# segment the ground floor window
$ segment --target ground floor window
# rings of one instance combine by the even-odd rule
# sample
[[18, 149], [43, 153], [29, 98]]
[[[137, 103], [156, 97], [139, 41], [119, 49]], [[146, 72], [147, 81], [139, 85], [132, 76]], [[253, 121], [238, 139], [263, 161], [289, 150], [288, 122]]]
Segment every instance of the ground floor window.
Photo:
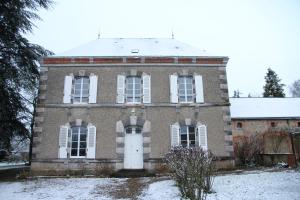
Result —
[[184, 147], [194, 147], [196, 143], [195, 131], [195, 127], [193, 126], [181, 126], [180, 129], [180, 144]]
[[85, 157], [86, 155], [86, 150], [87, 132], [87, 128], [82, 126], [74, 126], [76, 127], [72, 127], [71, 132], [72, 136], [70, 137], [72, 138], [71, 145], [71, 157], [75, 158], [76, 157]]

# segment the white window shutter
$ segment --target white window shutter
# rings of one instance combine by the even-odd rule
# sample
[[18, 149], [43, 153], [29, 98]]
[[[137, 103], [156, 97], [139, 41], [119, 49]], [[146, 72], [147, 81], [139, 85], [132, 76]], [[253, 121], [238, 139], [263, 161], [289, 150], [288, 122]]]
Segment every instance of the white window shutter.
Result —
[[125, 78], [127, 78], [123, 75], [118, 75], [117, 78], [117, 103], [124, 103], [125, 101]]
[[68, 148], [68, 130], [69, 130], [68, 126], [60, 126], [59, 139], [59, 158], [67, 158]]
[[170, 75], [170, 99], [171, 103], [178, 103], [178, 85], [177, 81], [178, 77], [177, 75]]
[[179, 133], [179, 129], [180, 127], [178, 123], [174, 123], [176, 124], [172, 124], [170, 127], [171, 137], [171, 147], [178, 146], [180, 143]]
[[195, 83], [196, 99], [196, 103], [204, 103], [203, 85], [203, 83], [202, 76], [200, 75], [195, 75]]
[[71, 98], [72, 84], [73, 76], [65, 76], [64, 87], [64, 92], [63, 103], [71, 103]]
[[90, 79], [89, 92], [89, 103], [96, 103], [97, 99], [97, 88], [98, 76], [96, 75], [90, 75]]
[[151, 103], [151, 76], [149, 75], [144, 75], [142, 76], [143, 84], [143, 103]]
[[204, 125], [198, 125], [197, 129], [198, 135], [198, 142], [199, 146], [201, 146], [203, 150], [206, 150], [204, 151], [208, 150], [207, 135], [207, 127]]
[[94, 126], [88, 126], [88, 130], [87, 147], [87, 158], [95, 158], [96, 150], [96, 127]]

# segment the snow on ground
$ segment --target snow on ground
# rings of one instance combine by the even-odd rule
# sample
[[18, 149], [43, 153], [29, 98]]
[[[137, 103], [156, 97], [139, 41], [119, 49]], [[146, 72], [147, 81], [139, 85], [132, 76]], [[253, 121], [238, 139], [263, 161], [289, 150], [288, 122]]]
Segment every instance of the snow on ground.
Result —
[[[13, 182], [0, 182], [0, 199], [10, 200], [21, 199], [25, 200], [30, 199], [87, 199], [99, 199], [104, 200], [111, 199], [115, 199], [112, 195], [115, 189], [117, 194], [117, 187], [126, 184], [129, 179], [87, 178], [51, 178], [49, 179], [41, 179]], [[287, 170], [279, 172], [271, 172], [255, 171], [250, 173], [221, 175], [216, 177], [214, 183], [214, 188], [215, 193], [209, 194], [207, 200], [227, 200], [231, 199], [256, 200], [275, 200], [279, 199], [300, 200], [300, 171]], [[151, 184], [144, 188], [138, 199], [143, 200], [180, 200], [179, 192], [174, 181], [170, 180], [143, 178], [143, 182], [147, 179]]]
[[106, 200], [111, 199], [107, 193], [103, 186], [108, 188], [121, 183], [127, 179], [118, 179], [98, 178], [100, 179], [92, 178], [50, 178], [48, 179], [44, 179], [30, 180], [22, 182], [6, 182], [0, 183], [0, 199], [11, 200], [16, 200], [20, 199], [24, 200], [43, 199], [51, 200], [70, 199], [101, 199]]

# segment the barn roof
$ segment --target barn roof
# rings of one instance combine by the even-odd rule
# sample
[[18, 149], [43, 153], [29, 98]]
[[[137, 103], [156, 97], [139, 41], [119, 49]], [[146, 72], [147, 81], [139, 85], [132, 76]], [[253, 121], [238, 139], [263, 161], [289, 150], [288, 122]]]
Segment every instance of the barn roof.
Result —
[[231, 118], [249, 119], [270, 118], [283, 118], [281, 119], [290, 118], [300, 118], [300, 98], [230, 98], [231, 108], [230, 107], [231, 113]]
[[205, 50], [201, 50], [172, 38], [99, 38], [101, 39], [94, 40], [90, 42], [77, 47], [65, 52], [53, 56], [56, 57], [72, 57], [76, 56], [80, 57], [89, 56], [152, 56], [157, 56], [161, 57], [166, 56], [209, 56]]

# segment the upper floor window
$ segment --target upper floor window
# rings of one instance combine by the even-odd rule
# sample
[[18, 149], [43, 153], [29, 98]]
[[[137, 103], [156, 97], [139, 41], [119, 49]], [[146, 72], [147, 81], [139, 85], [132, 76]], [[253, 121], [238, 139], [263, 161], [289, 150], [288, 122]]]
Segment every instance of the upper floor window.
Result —
[[171, 103], [194, 103], [192, 102], [200, 103], [204, 103], [203, 86], [202, 76], [201, 75], [187, 76], [178, 76], [177, 74], [174, 74], [170, 75], [170, 99]]
[[74, 79], [73, 102], [76, 103], [88, 103], [89, 91], [89, 78], [87, 77], [77, 77]]
[[178, 78], [178, 85], [179, 87], [178, 92], [179, 98], [179, 102], [188, 103], [193, 102], [194, 98], [193, 97], [194, 92], [193, 91], [193, 77], [189, 76], [183, 76]]
[[97, 92], [98, 76], [94, 75], [95, 74], [90, 74], [90, 76], [77, 76], [75, 77], [72, 75], [65, 76], [64, 91], [63, 103], [96, 103], [97, 96]]
[[132, 76], [118, 75], [117, 78], [117, 103], [127, 103], [132, 104], [147, 103], [151, 103], [151, 79], [150, 75], [144, 73], [142, 76]]
[[297, 126], [300, 127], [300, 122], [299, 123], [298, 121]]
[[142, 95], [142, 91], [141, 86], [142, 84], [141, 77], [134, 76], [130, 76], [126, 78], [126, 99], [127, 103], [141, 103]]

